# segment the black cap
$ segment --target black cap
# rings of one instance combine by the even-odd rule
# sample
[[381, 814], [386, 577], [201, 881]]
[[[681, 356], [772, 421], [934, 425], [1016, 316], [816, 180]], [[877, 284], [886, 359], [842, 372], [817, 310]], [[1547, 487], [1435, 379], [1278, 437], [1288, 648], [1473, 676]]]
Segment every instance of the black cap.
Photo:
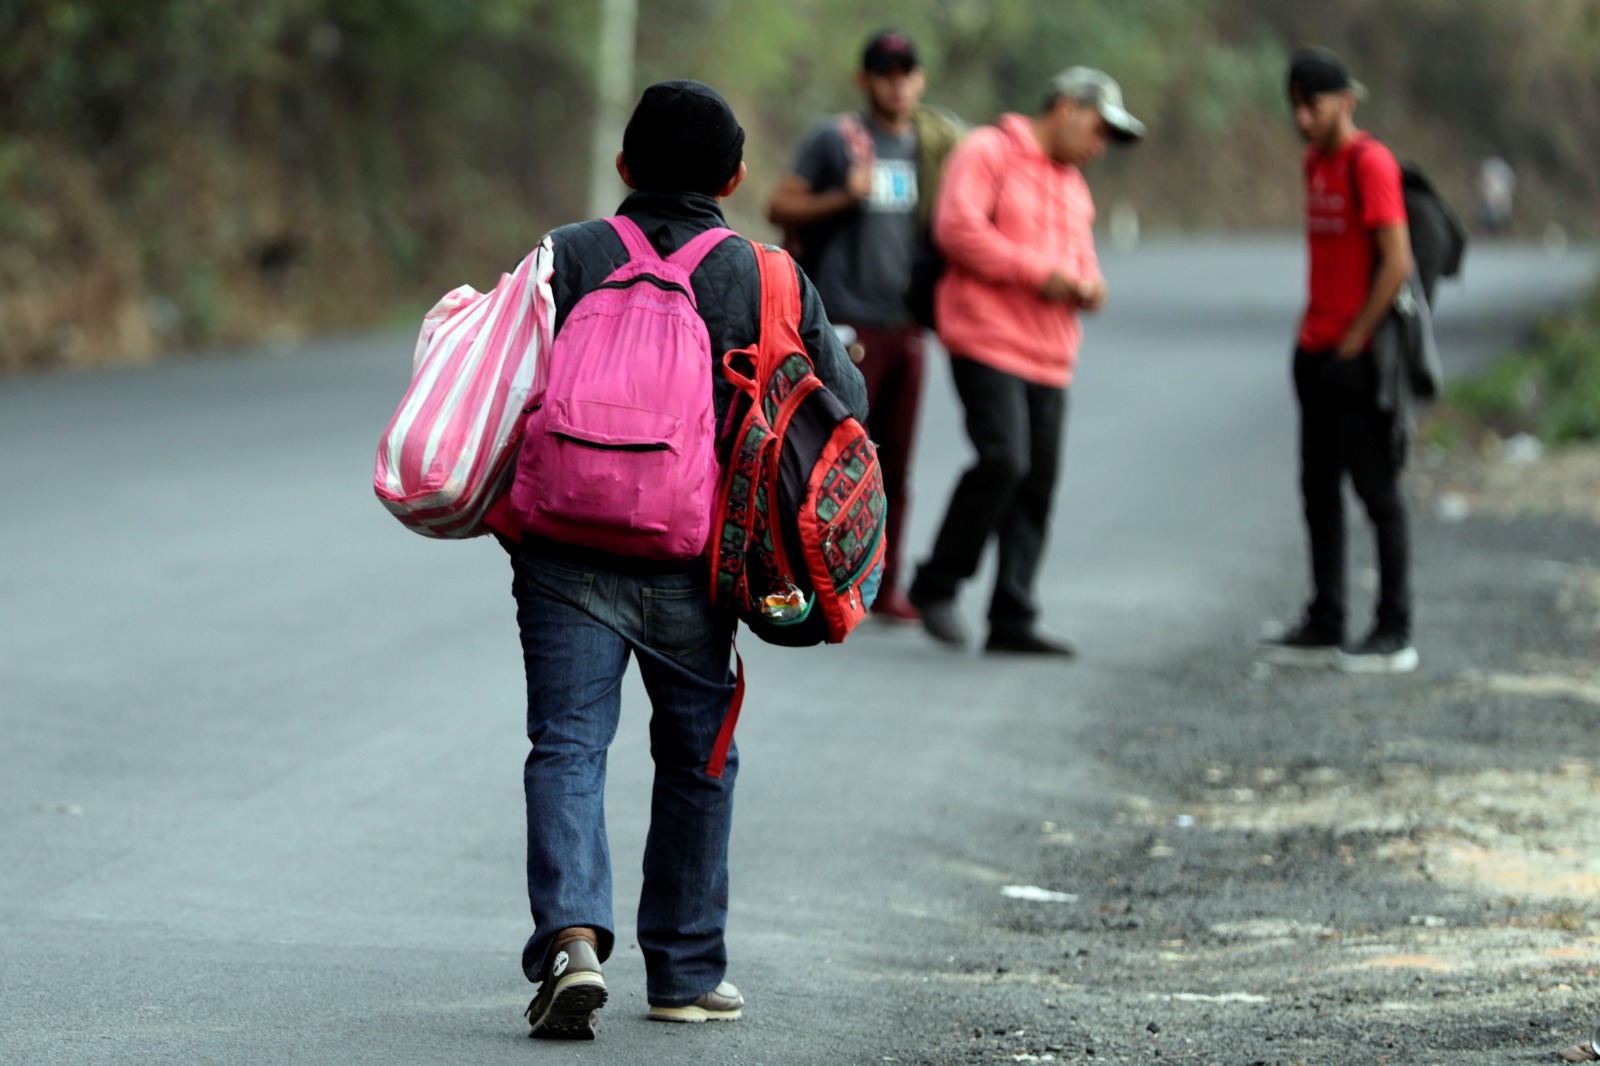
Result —
[[1350, 90], [1361, 100], [1366, 96], [1365, 87], [1351, 77], [1341, 58], [1329, 49], [1317, 47], [1299, 49], [1291, 58], [1288, 80], [1289, 92], [1292, 98], [1298, 92], [1301, 97], [1307, 99], [1323, 93]]
[[645, 89], [623, 135], [623, 157], [635, 185], [642, 190], [715, 194], [735, 175], [741, 162], [745, 135], [726, 100], [712, 87], [697, 81], [685, 79], [659, 82]]
[[866, 45], [862, 59], [862, 69], [870, 73], [883, 74], [898, 69], [916, 69], [920, 64], [914, 44], [906, 35], [896, 30], [885, 30], [874, 36]]

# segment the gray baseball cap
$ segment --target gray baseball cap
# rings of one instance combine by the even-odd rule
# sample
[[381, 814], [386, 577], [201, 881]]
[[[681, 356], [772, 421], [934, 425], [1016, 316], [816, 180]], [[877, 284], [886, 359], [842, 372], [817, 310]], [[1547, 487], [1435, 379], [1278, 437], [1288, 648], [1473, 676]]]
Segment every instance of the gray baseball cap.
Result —
[[1125, 110], [1119, 85], [1113, 78], [1100, 70], [1076, 65], [1061, 72], [1051, 78], [1048, 97], [1065, 96], [1094, 107], [1110, 128], [1114, 139], [1124, 143], [1139, 141], [1145, 134], [1145, 125]]

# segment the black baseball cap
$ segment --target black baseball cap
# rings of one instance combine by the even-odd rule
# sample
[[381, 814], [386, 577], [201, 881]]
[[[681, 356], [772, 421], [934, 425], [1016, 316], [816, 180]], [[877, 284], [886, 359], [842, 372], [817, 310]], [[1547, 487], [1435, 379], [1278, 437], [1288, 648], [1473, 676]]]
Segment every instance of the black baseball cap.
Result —
[[1351, 76], [1341, 58], [1331, 50], [1319, 47], [1307, 47], [1297, 51], [1292, 55], [1288, 77], [1288, 88], [1291, 98], [1298, 92], [1301, 97], [1307, 99], [1323, 93], [1349, 90], [1359, 99], [1366, 99], [1366, 88]]
[[861, 68], [867, 72], [880, 74], [899, 69], [915, 69], [921, 65], [913, 42], [904, 34], [896, 30], [885, 30], [871, 38], [864, 49]]

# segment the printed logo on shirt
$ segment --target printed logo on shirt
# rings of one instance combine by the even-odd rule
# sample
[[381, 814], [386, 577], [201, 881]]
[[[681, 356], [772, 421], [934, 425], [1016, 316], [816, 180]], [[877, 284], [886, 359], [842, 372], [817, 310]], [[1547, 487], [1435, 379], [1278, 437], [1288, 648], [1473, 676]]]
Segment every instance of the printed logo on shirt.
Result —
[[1314, 189], [1308, 193], [1306, 204], [1307, 230], [1312, 234], [1341, 234], [1347, 231], [1347, 200], [1343, 194], [1322, 192]]
[[872, 192], [866, 203], [866, 210], [888, 212], [906, 212], [914, 210], [918, 203], [918, 193], [915, 162], [905, 160], [875, 160], [873, 168]]
[[1345, 233], [1347, 229], [1346, 211], [1347, 203], [1345, 195], [1341, 192], [1328, 192], [1325, 173], [1320, 169], [1312, 173], [1306, 199], [1307, 232], [1313, 235], [1337, 235]]

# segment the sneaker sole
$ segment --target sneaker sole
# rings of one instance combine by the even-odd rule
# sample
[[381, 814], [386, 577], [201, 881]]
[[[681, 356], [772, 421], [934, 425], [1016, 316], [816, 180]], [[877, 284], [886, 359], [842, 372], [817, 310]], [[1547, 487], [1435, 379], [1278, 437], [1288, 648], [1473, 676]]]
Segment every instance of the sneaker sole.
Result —
[[1343, 656], [1341, 650], [1336, 647], [1318, 648], [1303, 648], [1288, 646], [1267, 646], [1258, 651], [1257, 661], [1271, 665], [1298, 667], [1338, 667], [1342, 665]]
[[531, 1027], [530, 1036], [535, 1038], [591, 1040], [595, 1038], [596, 1012], [607, 1003], [608, 991], [603, 980], [598, 974], [580, 973], [571, 975], [558, 983], [549, 1008], [538, 1020], [530, 1019]]
[[699, 1023], [709, 1021], [733, 1021], [742, 1017], [742, 1007], [729, 1010], [714, 1010], [694, 1005], [679, 1007], [664, 1007], [650, 1006], [647, 1016], [648, 1020], [675, 1023]]
[[1355, 674], [1396, 674], [1413, 672], [1419, 667], [1420, 657], [1415, 648], [1406, 648], [1401, 651], [1387, 655], [1354, 655], [1347, 653], [1340, 653], [1338, 665], [1343, 672]]

